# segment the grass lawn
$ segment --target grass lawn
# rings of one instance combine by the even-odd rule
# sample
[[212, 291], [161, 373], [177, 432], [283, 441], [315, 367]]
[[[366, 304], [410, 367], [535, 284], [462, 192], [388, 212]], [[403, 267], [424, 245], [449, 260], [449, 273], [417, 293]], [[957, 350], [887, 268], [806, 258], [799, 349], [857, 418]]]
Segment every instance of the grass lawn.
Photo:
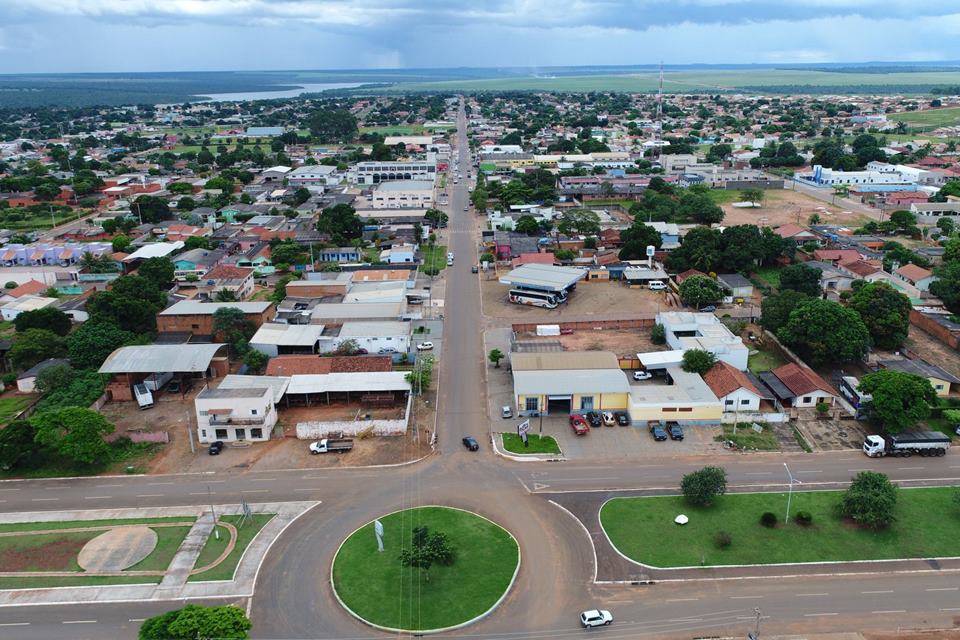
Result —
[[544, 453], [555, 454], [561, 454], [560, 448], [553, 437], [528, 434], [528, 446], [524, 447], [523, 443], [518, 435], [513, 433], [503, 433], [502, 438], [503, 448], [510, 452], [518, 454], [540, 454]]
[[[682, 497], [615, 498], [601, 508], [601, 522], [614, 545], [627, 556], [639, 562], [661, 567], [737, 564], [754, 564], [940, 557], [957, 555], [956, 533], [960, 527], [960, 512], [953, 501], [955, 487], [898, 490], [897, 522], [887, 530], [876, 532], [852, 526], [836, 517], [834, 511], [842, 492], [794, 492], [791, 505], [791, 525], [782, 525], [787, 499], [787, 492], [764, 494], [731, 494], [720, 497], [712, 507], [703, 508], [690, 506]], [[761, 513], [774, 512], [781, 520], [777, 528], [769, 529], [759, 525]], [[725, 550], [718, 549], [713, 540], [719, 530], [730, 532], [733, 544]], [[793, 524], [795, 513], [802, 509], [813, 515], [812, 526], [804, 527]], [[678, 526], [672, 522], [680, 512], [691, 518], [686, 526]]]
[[91, 465], [79, 465], [68, 459], [52, 455], [43, 459], [41, 466], [31, 467], [18, 467], [7, 470], [0, 470], [0, 478], [39, 478], [85, 476], [97, 475], [103, 473], [144, 473], [146, 464], [165, 445], [158, 443], [133, 443], [123, 438], [112, 443], [110, 457]]
[[788, 362], [772, 350], [760, 350], [755, 353], [751, 353], [748, 358], [748, 367], [751, 372], [758, 375], [760, 372], [769, 371], [787, 363]]
[[157, 534], [158, 538], [156, 547], [148, 556], [138, 563], [128, 568], [127, 570], [146, 571], [162, 571], [166, 570], [184, 539], [192, 527], [157, 527], [153, 529]]
[[726, 204], [741, 201], [740, 190], [732, 189], [725, 189], [713, 188], [708, 191], [707, 194], [715, 204]]
[[8, 423], [18, 414], [35, 400], [36, 396], [6, 394], [0, 398], [0, 425], [4, 425]]
[[753, 430], [752, 423], [738, 423], [735, 435], [733, 425], [723, 425], [723, 436], [717, 436], [717, 440], [722, 442], [728, 440], [735, 442], [740, 449], [751, 449], [765, 451], [780, 451], [779, 441], [769, 424], [761, 424], [763, 431], [759, 433]]
[[377, 133], [386, 136], [402, 136], [423, 135], [425, 131], [423, 125], [416, 124], [414, 125], [396, 125], [376, 126], [360, 127], [360, 133]]
[[0, 532], [9, 532], [20, 531], [29, 532], [33, 531], [102, 526], [134, 524], [146, 524], [176, 522], [194, 522], [196, 518], [192, 516], [172, 516], [170, 517], [163, 517], [128, 519], [85, 520], [77, 521], [26, 522], [20, 523], [10, 523], [0, 524]]
[[589, 200], [587, 204], [591, 207], [615, 206], [619, 206], [628, 211], [632, 205], [637, 203], [632, 200], [606, 199]]
[[0, 589], [16, 589], [85, 586], [128, 584], [158, 584], [163, 576], [80, 576], [74, 577], [0, 577]]
[[77, 562], [77, 555], [87, 542], [100, 535], [102, 531], [31, 535], [27, 533], [18, 536], [0, 537], [0, 571], [70, 571], [81, 572], [82, 569]]
[[767, 266], [756, 270], [754, 274], [761, 279], [766, 282], [772, 287], [776, 288], [780, 288], [780, 268], [775, 266]]
[[[244, 552], [258, 532], [273, 518], [275, 514], [254, 514], [238, 531], [238, 539], [235, 548], [220, 565], [209, 570], [189, 577], [188, 581], [232, 580], [236, 568]], [[221, 536], [219, 541], [211, 532], [194, 566], [202, 567], [216, 560], [224, 550], [229, 539], [229, 532], [224, 528], [220, 527]], [[219, 519], [239, 527], [241, 516], [237, 515], [223, 516]]]
[[946, 108], [938, 108], [915, 112], [905, 112], [888, 114], [888, 120], [892, 122], [897, 122], [901, 121], [911, 125], [929, 126], [934, 128], [953, 125], [960, 124], [960, 107], [948, 107]]
[[[333, 579], [337, 594], [351, 610], [368, 621], [391, 628], [422, 630], [448, 627], [470, 620], [491, 608], [508, 588], [519, 561], [519, 548], [513, 538], [502, 528], [482, 518], [466, 512], [438, 507], [426, 507], [404, 511], [379, 518], [384, 528], [384, 552], [379, 554], [372, 523], [365, 525], [346, 540], [334, 560]], [[401, 548], [409, 547], [414, 526], [428, 526], [431, 532], [445, 532], [456, 552], [456, 561], [451, 567], [435, 566], [430, 569], [428, 582], [417, 569], [402, 567], [399, 558]]]
[[422, 272], [428, 275], [433, 275], [437, 274], [447, 266], [447, 247], [444, 245], [434, 245], [432, 246], [427, 246], [422, 250], [423, 256], [423, 264], [421, 268]]

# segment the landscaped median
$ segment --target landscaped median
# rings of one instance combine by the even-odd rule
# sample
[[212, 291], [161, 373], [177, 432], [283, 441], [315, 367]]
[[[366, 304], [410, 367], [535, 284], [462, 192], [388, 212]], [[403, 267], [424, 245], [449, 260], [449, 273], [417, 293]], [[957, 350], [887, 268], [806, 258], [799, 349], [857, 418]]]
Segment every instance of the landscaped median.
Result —
[[[192, 581], [232, 580], [237, 566], [250, 543], [275, 514], [255, 514], [245, 519], [240, 515], [229, 515], [220, 517], [219, 522], [229, 524], [230, 527], [218, 523], [219, 539], [212, 531], [194, 564], [194, 571], [187, 580]], [[224, 555], [232, 542], [234, 546], [224, 558]], [[234, 532], [237, 533], [234, 541]]]
[[528, 454], [550, 454], [557, 455], [561, 454], [561, 450], [553, 437], [549, 436], [541, 436], [533, 434], [528, 434], [528, 446], [524, 446], [520, 436], [513, 433], [502, 433], [502, 442], [504, 450], [510, 453], [521, 455]]
[[[400, 511], [378, 518], [383, 526], [383, 551], [379, 553], [373, 521], [355, 531], [343, 542], [333, 562], [331, 580], [338, 599], [355, 616], [372, 626], [395, 631], [437, 631], [459, 626], [480, 618], [496, 607], [510, 588], [519, 568], [520, 554], [518, 543], [509, 532], [481, 516], [458, 509], [431, 506]], [[453, 554], [435, 553], [438, 547]]]
[[[957, 488], [900, 489], [894, 512], [897, 520], [887, 528], [878, 530], [864, 528], [838, 515], [837, 508], [843, 494], [835, 491], [794, 492], [791, 500], [789, 525], [783, 523], [787, 505], [787, 493], [728, 494], [716, 497], [711, 507], [693, 506], [681, 496], [667, 497], [613, 498], [601, 506], [600, 521], [611, 543], [623, 555], [639, 563], [658, 568], [671, 568], [719, 565], [797, 563], [948, 557], [958, 556], [957, 533], [960, 529], [960, 505], [954, 500]], [[761, 525], [760, 520], [765, 511], [776, 515], [778, 522], [772, 529]], [[813, 517], [808, 525], [797, 524], [795, 515], [805, 511]], [[690, 521], [685, 525], [674, 524], [674, 517], [685, 514]], [[729, 536], [724, 544], [719, 537], [722, 531]]]

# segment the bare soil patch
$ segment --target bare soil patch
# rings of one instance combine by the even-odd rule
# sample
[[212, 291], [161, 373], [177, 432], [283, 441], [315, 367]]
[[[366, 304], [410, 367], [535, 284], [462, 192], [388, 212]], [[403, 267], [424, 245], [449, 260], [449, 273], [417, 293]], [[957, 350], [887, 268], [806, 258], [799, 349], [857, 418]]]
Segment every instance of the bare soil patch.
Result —
[[92, 539], [100, 535], [103, 531], [91, 531], [57, 534], [27, 535], [5, 538], [0, 541], [0, 571], [8, 572], [21, 571], [82, 571], [76, 561], [80, 550]]
[[762, 207], [742, 209], [734, 207], [730, 203], [721, 205], [725, 213], [724, 225], [729, 226], [744, 224], [752, 224], [775, 227], [789, 223], [798, 224], [806, 224], [807, 219], [813, 214], [817, 213], [825, 224], [859, 225], [869, 220], [864, 214], [849, 211], [843, 207], [836, 206], [791, 189], [766, 190]]

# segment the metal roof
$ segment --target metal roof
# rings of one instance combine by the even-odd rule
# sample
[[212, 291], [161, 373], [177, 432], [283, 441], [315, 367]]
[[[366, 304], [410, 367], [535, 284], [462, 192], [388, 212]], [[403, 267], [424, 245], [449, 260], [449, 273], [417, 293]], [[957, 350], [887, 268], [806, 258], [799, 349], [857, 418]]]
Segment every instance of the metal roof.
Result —
[[287, 389], [287, 394], [297, 394], [335, 392], [374, 392], [409, 391], [411, 387], [404, 372], [363, 372], [355, 373], [305, 374], [291, 376], [289, 385]]
[[217, 352], [226, 345], [213, 343], [211, 344], [147, 345], [121, 347], [110, 354], [99, 370], [100, 373], [160, 373], [164, 372], [181, 373], [194, 373], [206, 371]]
[[177, 241], [173, 242], [159, 242], [146, 244], [135, 251], [123, 259], [123, 262], [131, 262], [140, 259], [148, 259], [154, 257], [166, 257], [181, 249], [185, 246], [183, 241]]
[[951, 384], [960, 384], [960, 379], [941, 368], [921, 360], [892, 359], [890, 360], [883, 360], [878, 363], [883, 368], [911, 374], [926, 378], [934, 378], [945, 381]]
[[701, 404], [714, 404], [719, 402], [716, 396], [700, 375], [683, 371], [679, 366], [671, 366], [666, 369], [672, 384], [646, 384], [634, 385], [631, 389], [631, 403], [639, 405], [670, 405], [680, 403]]
[[782, 400], [787, 399], [792, 399], [796, 397], [794, 393], [771, 371], [759, 372], [759, 378], [774, 394], [777, 398]]
[[586, 276], [588, 271], [569, 267], [561, 267], [550, 265], [532, 263], [519, 266], [500, 278], [500, 283], [508, 285], [550, 291], [559, 291], [569, 288]]
[[260, 314], [267, 310], [273, 303], [266, 301], [244, 302], [202, 302], [191, 300], [183, 300], [161, 311], [159, 315], [169, 316], [174, 315], [212, 315], [221, 308], [234, 308], [239, 309], [245, 314]]
[[274, 404], [280, 403], [279, 402], [289, 386], [290, 378], [281, 376], [265, 376], [243, 375], [229, 374], [220, 383], [218, 389], [254, 389], [266, 387], [271, 390]]
[[[630, 385], [624, 372], [618, 369], [563, 370], [513, 371], [514, 391], [516, 395], [552, 395], [616, 393], [630, 393]], [[550, 354], [529, 354], [533, 355], [552, 355]]]
[[572, 351], [565, 352], [511, 353], [510, 358], [511, 367], [513, 371], [581, 370], [615, 369], [619, 371], [619, 362], [616, 355], [611, 352], [599, 351], [576, 352]]
[[318, 324], [297, 325], [273, 323], [264, 323], [249, 340], [250, 344], [297, 346], [309, 347], [315, 344], [320, 337], [324, 329], [324, 325]]

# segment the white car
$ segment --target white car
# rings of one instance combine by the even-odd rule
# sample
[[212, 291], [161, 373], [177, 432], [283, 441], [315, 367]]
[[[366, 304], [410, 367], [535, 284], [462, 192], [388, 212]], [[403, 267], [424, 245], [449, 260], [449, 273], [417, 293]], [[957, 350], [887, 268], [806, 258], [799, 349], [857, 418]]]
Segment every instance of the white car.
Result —
[[599, 610], [595, 609], [585, 611], [580, 614], [580, 619], [582, 626], [589, 628], [608, 625], [613, 621], [613, 616], [608, 610]]
[[432, 342], [425, 342], [419, 343], [416, 347], [417, 350], [420, 351], [432, 350], [434, 346]]
[[616, 422], [615, 418], [612, 412], [604, 411], [601, 415], [602, 421], [605, 426], [615, 426]]
[[648, 380], [652, 378], [652, 374], [646, 371], [635, 371], [633, 374], [633, 380], [638, 381]]

